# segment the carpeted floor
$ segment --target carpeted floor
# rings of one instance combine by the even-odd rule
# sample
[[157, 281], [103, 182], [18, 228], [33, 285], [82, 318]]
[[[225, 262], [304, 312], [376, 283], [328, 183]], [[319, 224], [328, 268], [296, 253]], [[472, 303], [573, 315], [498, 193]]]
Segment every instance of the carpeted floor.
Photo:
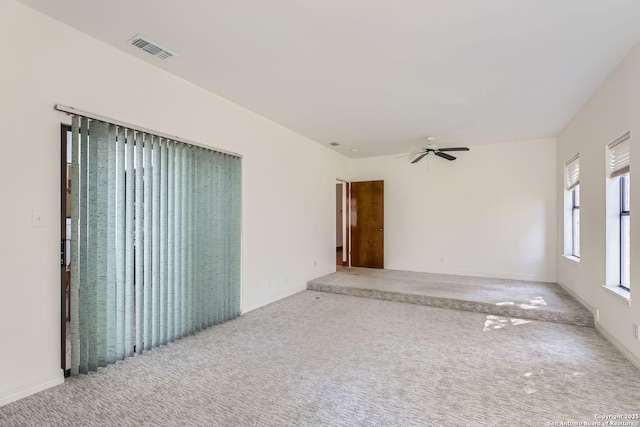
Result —
[[333, 273], [308, 282], [308, 289], [313, 290], [348, 295], [477, 312], [502, 316], [518, 317], [534, 320], [541, 320], [580, 326], [594, 326], [593, 316], [586, 308], [576, 301], [559, 286], [551, 283], [524, 281], [438, 274], [391, 270], [358, 268], [351, 267], [340, 269]]
[[305, 291], [188, 338], [86, 376], [67, 380], [64, 384], [0, 408], [0, 426], [486, 426], [546, 426], [554, 422], [596, 421], [595, 415], [640, 413], [640, 372], [592, 328], [537, 321], [523, 321], [483, 314], [310, 291]]

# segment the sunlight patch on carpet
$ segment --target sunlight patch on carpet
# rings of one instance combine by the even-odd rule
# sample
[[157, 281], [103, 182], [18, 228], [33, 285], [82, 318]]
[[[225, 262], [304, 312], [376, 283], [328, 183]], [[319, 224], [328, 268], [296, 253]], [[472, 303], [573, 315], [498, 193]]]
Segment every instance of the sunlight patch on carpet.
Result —
[[531, 323], [531, 321], [515, 318], [508, 318], [492, 315], [487, 315], [485, 321], [483, 331], [484, 332], [492, 330], [501, 329], [508, 326], [515, 326], [524, 324]]

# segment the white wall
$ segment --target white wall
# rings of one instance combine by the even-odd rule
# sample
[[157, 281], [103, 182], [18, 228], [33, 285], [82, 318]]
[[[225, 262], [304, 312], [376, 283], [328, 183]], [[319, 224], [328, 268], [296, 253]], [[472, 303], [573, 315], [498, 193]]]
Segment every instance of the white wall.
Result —
[[[296, 133], [63, 25], [11, 0], [0, 0], [0, 49], [3, 53], [0, 75], [0, 127], [3, 133], [1, 178], [3, 207], [0, 211], [0, 331], [2, 338], [0, 356], [0, 405], [63, 381], [59, 357], [60, 348], [59, 185], [60, 123], [70, 119], [52, 108], [59, 103], [243, 154], [243, 202], [242, 305], [245, 312], [305, 288], [307, 280], [335, 270], [335, 178], [349, 178], [349, 160]], [[42, 228], [31, 228], [31, 212], [34, 208], [46, 212], [47, 225]], [[281, 191], [283, 182], [288, 182], [287, 191]]]
[[354, 181], [383, 179], [385, 183], [385, 268], [543, 281], [556, 281], [556, 155], [555, 138], [542, 140], [474, 146], [468, 152], [452, 153], [459, 158], [452, 162], [430, 155], [417, 164], [410, 164], [414, 157], [396, 158], [389, 156], [356, 160], [354, 168]]
[[[602, 287], [605, 283], [605, 253], [606, 230], [605, 215], [606, 145], [627, 132], [631, 131], [631, 212], [640, 212], [640, 173], [634, 173], [640, 166], [640, 133], [640, 46], [636, 46], [587, 103], [558, 136], [557, 174], [558, 204], [557, 216], [559, 231], [557, 239], [560, 256], [563, 243], [563, 190], [562, 174], [565, 161], [576, 153], [580, 153], [581, 233], [581, 257], [579, 263], [559, 256], [558, 280], [594, 309], [598, 308], [600, 312], [599, 327], [629, 356], [638, 364], [640, 356], [640, 344], [632, 337], [632, 322], [640, 323], [640, 305], [634, 300], [631, 307], [624, 300], [613, 295]], [[640, 291], [640, 267], [640, 223], [637, 219], [638, 214], [632, 215], [631, 224], [631, 277], [632, 297]]]

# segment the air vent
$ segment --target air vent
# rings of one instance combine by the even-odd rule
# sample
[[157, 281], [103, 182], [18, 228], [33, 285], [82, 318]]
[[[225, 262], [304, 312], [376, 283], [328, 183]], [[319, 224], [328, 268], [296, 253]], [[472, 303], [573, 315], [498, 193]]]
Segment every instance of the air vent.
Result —
[[153, 43], [138, 35], [129, 40], [132, 45], [161, 59], [167, 59], [175, 55], [175, 54]]

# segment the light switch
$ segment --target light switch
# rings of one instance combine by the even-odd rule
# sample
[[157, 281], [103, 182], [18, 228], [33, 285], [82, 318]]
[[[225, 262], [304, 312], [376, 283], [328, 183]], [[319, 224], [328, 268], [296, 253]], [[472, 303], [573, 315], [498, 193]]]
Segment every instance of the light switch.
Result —
[[32, 227], [45, 227], [46, 225], [46, 221], [45, 212], [42, 210], [33, 210], [32, 213]]

